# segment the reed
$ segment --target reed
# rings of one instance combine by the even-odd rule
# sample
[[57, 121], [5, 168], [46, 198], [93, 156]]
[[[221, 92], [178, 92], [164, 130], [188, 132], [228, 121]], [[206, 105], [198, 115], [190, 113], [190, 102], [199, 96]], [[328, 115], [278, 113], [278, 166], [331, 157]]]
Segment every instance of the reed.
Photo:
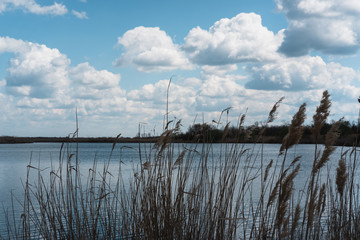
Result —
[[[294, 151], [294, 157], [287, 153], [300, 141], [305, 117], [306, 104], [301, 105], [292, 120], [288, 133], [284, 138], [277, 158], [266, 161], [263, 157], [265, 153], [261, 140], [268, 124], [276, 120], [276, 112], [283, 100], [282, 97], [274, 106], [257, 137], [259, 144], [249, 145], [237, 143], [231, 144], [221, 144], [220, 154], [214, 153], [212, 144], [177, 144], [172, 141], [180, 129], [181, 121], [167, 123], [157, 143], [152, 145], [138, 145], [138, 158], [134, 160], [131, 178], [126, 180], [123, 169], [124, 163], [120, 157], [118, 170], [109, 169], [111, 157], [114, 151], [122, 151], [124, 147], [118, 148], [115, 141], [109, 152], [109, 159], [100, 165], [95, 155], [91, 169], [86, 172], [81, 172], [78, 156], [80, 150], [70, 144], [62, 144], [57, 164], [49, 169], [41, 169], [30, 162], [27, 168], [27, 177], [24, 183], [23, 200], [13, 198], [13, 208], [4, 212], [7, 217], [7, 234], [0, 239], [327, 239], [356, 239], [360, 237], [359, 190], [356, 177], [358, 156], [356, 146], [342, 153], [336, 170], [336, 179], [330, 177], [327, 169], [330, 157], [336, 149], [333, 145], [339, 134], [339, 120], [325, 136], [325, 143], [323, 147], [315, 145], [313, 167], [308, 173], [308, 180], [303, 188], [296, 187], [296, 179], [302, 168], [302, 156]], [[313, 134], [315, 139], [321, 138], [320, 131], [330, 113], [330, 95], [325, 92], [313, 118]], [[240, 117], [237, 128], [239, 136], [244, 133], [243, 125], [246, 114]], [[22, 216], [17, 216], [14, 211], [16, 203], [22, 206]], [[225, 123], [223, 139], [229, 127], [229, 122]], [[35, 172], [36, 181], [30, 177]], [[70, 137], [77, 138], [77, 131]]]

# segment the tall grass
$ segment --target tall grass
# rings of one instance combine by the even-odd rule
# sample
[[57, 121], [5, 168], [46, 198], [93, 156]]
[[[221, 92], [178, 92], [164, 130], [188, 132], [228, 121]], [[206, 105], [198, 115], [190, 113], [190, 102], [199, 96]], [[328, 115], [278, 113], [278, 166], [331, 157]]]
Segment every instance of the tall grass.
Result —
[[[308, 180], [303, 188], [295, 188], [297, 175], [301, 169], [301, 154], [292, 156], [287, 152], [298, 143], [302, 135], [302, 126], [306, 117], [306, 104], [301, 105], [292, 120], [288, 133], [284, 138], [277, 158], [269, 161], [264, 160], [264, 151], [261, 140], [268, 124], [274, 121], [281, 99], [273, 107], [258, 137], [259, 143], [249, 148], [244, 144], [222, 144], [220, 154], [215, 154], [211, 144], [182, 145], [173, 143], [172, 139], [180, 129], [181, 122], [167, 124], [157, 143], [147, 148], [138, 145], [139, 157], [134, 163], [130, 180], [125, 177], [121, 158], [117, 172], [109, 169], [110, 158], [100, 167], [95, 157], [92, 167], [85, 173], [80, 171], [78, 156], [78, 148], [73, 149], [64, 143], [61, 148], [57, 166], [49, 170], [42, 170], [30, 163], [27, 167], [27, 176], [24, 186], [24, 200], [18, 201], [22, 207], [22, 216], [17, 216], [14, 211], [5, 212], [8, 220], [7, 235], [0, 238], [7, 239], [203, 239], [360, 239], [359, 188], [356, 177], [358, 157], [356, 146], [344, 151], [339, 158], [335, 176], [330, 176], [330, 172], [326, 166], [334, 149], [333, 145], [339, 134], [339, 120], [327, 134], [324, 148], [315, 144], [312, 169], [305, 169], [308, 173]], [[326, 122], [331, 104], [329, 94], [325, 91], [313, 119], [313, 130], [314, 140], [319, 139], [321, 126]], [[245, 114], [238, 121], [239, 136], [242, 134]], [[31, 184], [30, 171], [38, 174], [36, 184]], [[45, 173], [50, 175], [49, 181], [44, 179]], [[114, 143], [110, 154], [117, 149]], [[260, 168], [256, 167], [260, 160]]]

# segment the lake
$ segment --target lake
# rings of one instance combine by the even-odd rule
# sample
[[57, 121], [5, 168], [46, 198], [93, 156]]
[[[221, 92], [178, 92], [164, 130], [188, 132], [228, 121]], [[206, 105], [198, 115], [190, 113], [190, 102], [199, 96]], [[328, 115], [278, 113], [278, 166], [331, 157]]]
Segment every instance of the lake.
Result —
[[[45, 180], [50, 174], [51, 169], [57, 169], [60, 153], [61, 143], [33, 143], [31, 144], [4, 144], [0, 145], [0, 191], [1, 189], [0, 201], [4, 209], [11, 209], [11, 203], [10, 196], [11, 192], [21, 201], [23, 198], [23, 183], [26, 179], [27, 165], [31, 165], [30, 174], [30, 183], [37, 183], [37, 172], [34, 168], [41, 169]], [[120, 161], [122, 161], [122, 171], [125, 179], [132, 177], [134, 169], [139, 166], [139, 146], [144, 160], [151, 149], [152, 144], [122, 143], [116, 145], [111, 155], [112, 144], [106, 143], [79, 143], [77, 147], [75, 143], [65, 144], [69, 152], [75, 152], [78, 146], [79, 151], [78, 157], [80, 165], [80, 170], [85, 178], [90, 169], [93, 167], [94, 159], [96, 159], [98, 164], [98, 171], [101, 171], [101, 167], [105, 162], [109, 161], [109, 172], [116, 174], [118, 170]], [[315, 147], [314, 145], [297, 145], [288, 152], [287, 158], [289, 162], [298, 155], [302, 156], [300, 161], [301, 165], [301, 169], [296, 179], [295, 186], [298, 190], [302, 189], [309, 176], [313, 162]], [[255, 175], [259, 173], [261, 151], [263, 151], [263, 157], [264, 167], [272, 159], [276, 160], [279, 152], [280, 144], [265, 144], [263, 145], [245, 144], [243, 149], [251, 149], [247, 152], [257, 160], [250, 166], [245, 166], [253, 169]], [[221, 159], [230, 148], [232, 144], [212, 144], [211, 147], [211, 159], [215, 159], [211, 164], [220, 164], [217, 159]], [[332, 156], [331, 160], [328, 164], [328, 171], [330, 171], [330, 176], [336, 176], [336, 168], [342, 152], [344, 148], [338, 147]], [[210, 145], [180, 144], [174, 144], [175, 152], [180, 153], [184, 147], [190, 149], [197, 148], [200, 153], [201, 147], [209, 147]], [[6, 230], [5, 221], [5, 215], [2, 210], [0, 213], [0, 233]], [[256, 178], [253, 182], [255, 191], [260, 185], [260, 181]], [[21, 208], [18, 206], [15, 210], [16, 214], [21, 215]]]

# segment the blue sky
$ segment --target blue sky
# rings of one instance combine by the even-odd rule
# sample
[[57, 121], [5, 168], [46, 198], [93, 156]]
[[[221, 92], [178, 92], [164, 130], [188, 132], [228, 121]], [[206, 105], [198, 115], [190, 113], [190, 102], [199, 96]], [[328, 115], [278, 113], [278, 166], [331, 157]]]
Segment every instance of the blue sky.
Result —
[[247, 113], [246, 125], [264, 121], [273, 104], [284, 95], [284, 100], [279, 110], [277, 124], [288, 123], [300, 104], [307, 102], [309, 124], [324, 90], [328, 90], [332, 97], [331, 119], [337, 120], [342, 117], [351, 122], [357, 120], [358, 108], [357, 98], [360, 94], [359, 74], [360, 20], [360, 2], [352, 0], [283, 0], [169, 1], [67, 0], [55, 2], [51, 0], [0, 0], [0, 112], [0, 135], [31, 136], [65, 136], [75, 129], [75, 108], [78, 112], [81, 136], [115, 136], [119, 133], [131, 137], [137, 134], [139, 121], [144, 123], [141, 131], [154, 134], [161, 133], [166, 106], [166, 91], [169, 78], [172, 77], [169, 102], [169, 119], [182, 119], [184, 130], [193, 122], [210, 122], [217, 119], [224, 108], [232, 107], [228, 119], [236, 125], [239, 114]]

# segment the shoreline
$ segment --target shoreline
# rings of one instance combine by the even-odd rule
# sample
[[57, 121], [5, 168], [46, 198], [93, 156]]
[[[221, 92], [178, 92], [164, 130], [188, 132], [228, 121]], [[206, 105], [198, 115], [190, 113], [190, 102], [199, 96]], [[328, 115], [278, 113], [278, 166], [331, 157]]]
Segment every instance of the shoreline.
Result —
[[122, 138], [108, 137], [81, 137], [77, 138], [63, 137], [21, 137], [5, 136], [1, 136], [0, 139], [0, 144], [15, 144], [30, 143], [53, 142], [71, 142], [98, 143], [114, 143], [115, 141], [118, 143], [127, 143], [131, 142], [140, 143], [156, 142], [158, 138], [159, 137], [147, 138], [131, 138], [127, 137]]
[[[88, 143], [115, 143], [113, 142], [122, 143], [156, 143], [160, 137], [146, 137], [142, 138], [134, 137], [122, 137], [118, 138], [114, 137], [80, 137], [76, 138], [68, 137], [24, 137], [4, 136], [0, 136], [0, 144], [13, 144], [36, 143], [49, 143], [54, 142], [65, 143], [69, 142]], [[281, 144], [283, 140], [277, 136], [264, 136], [262, 140], [256, 141], [251, 139], [239, 141], [237, 141], [234, 139], [225, 139], [224, 141], [208, 142], [204, 143], [250, 143]], [[356, 136], [347, 136], [338, 139], [334, 145], [337, 146], [354, 146], [356, 141]], [[315, 144], [315, 142], [310, 136], [305, 136], [300, 140], [299, 144]], [[171, 140], [174, 143], [202, 143], [202, 141], [192, 141], [186, 140], [179, 138], [175, 138]], [[319, 144], [323, 144], [325, 139], [320, 139]]]

